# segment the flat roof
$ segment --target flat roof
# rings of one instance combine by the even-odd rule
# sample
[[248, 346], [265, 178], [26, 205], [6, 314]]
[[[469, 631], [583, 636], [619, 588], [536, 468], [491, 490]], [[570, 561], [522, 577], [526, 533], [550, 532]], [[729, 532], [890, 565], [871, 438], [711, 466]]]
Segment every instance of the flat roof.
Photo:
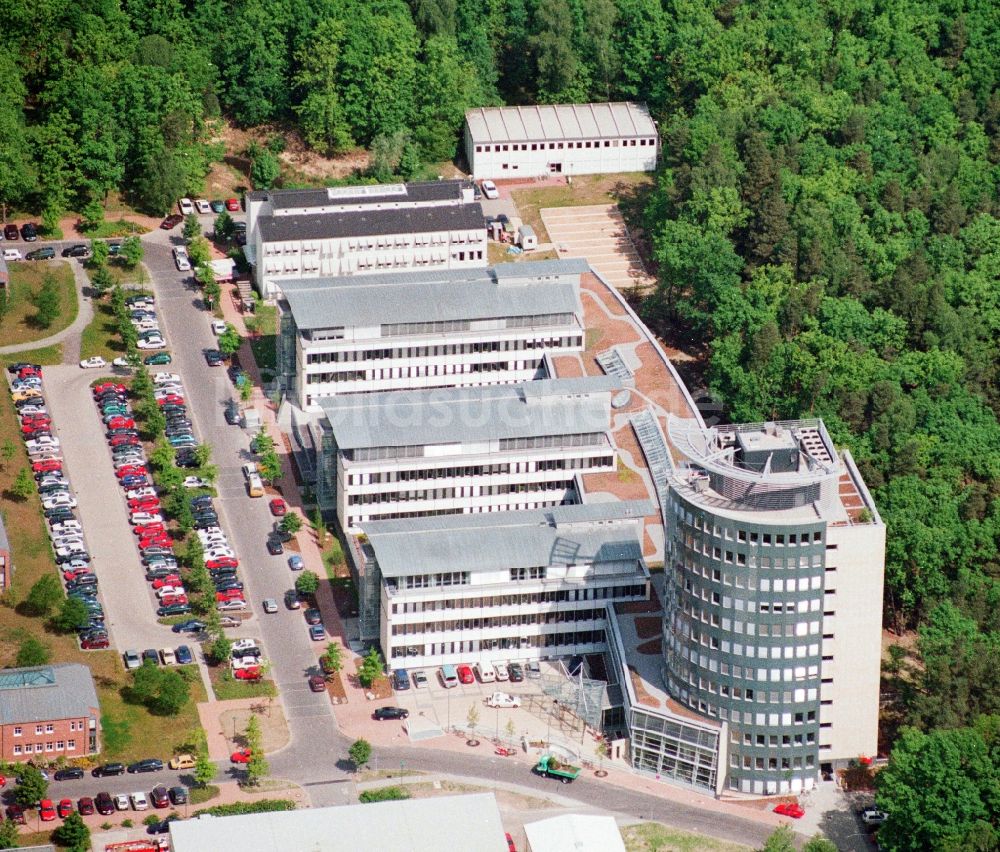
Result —
[[470, 202], [457, 205], [375, 209], [291, 215], [265, 215], [258, 218], [257, 222], [263, 242], [296, 241], [368, 236], [439, 232], [457, 230], [485, 230], [485, 219], [480, 202]]
[[380, 852], [441, 852], [444, 848], [467, 852], [507, 852], [508, 848], [499, 811], [493, 793], [458, 795], [222, 817], [203, 817], [170, 822], [170, 836], [173, 852], [341, 852], [346, 849], [368, 849]]
[[509, 142], [657, 136], [657, 129], [645, 104], [632, 102], [476, 108], [466, 111], [466, 122], [473, 142]]
[[100, 709], [91, 673], [88, 667], [82, 664], [60, 663], [44, 666], [3, 670], [0, 674], [0, 724], [30, 723], [70, 718], [87, 717]]
[[430, 203], [461, 199], [465, 181], [459, 180], [433, 181], [390, 184], [363, 184], [311, 189], [265, 190], [248, 192], [247, 199], [254, 201], [270, 201], [274, 210], [309, 207], [320, 207], [336, 204], [419, 203]]
[[610, 394], [621, 387], [617, 379], [607, 376], [572, 379], [552, 379], [513, 384], [466, 387], [434, 388], [332, 396], [318, 399], [339, 449], [345, 450], [361, 448], [442, 445], [485, 442], [502, 439], [603, 432], [609, 428]]
[[10, 552], [10, 544], [2, 514], [0, 514], [0, 549]]
[[[498, 275], [486, 268], [463, 270], [421, 271], [289, 280], [282, 282], [282, 291], [297, 327], [302, 330], [331, 328], [372, 327], [387, 323], [493, 319], [504, 317], [580, 313], [579, 279], [559, 261], [542, 262], [539, 272], [516, 277]], [[545, 280], [557, 275], [559, 280]]]
[[493, 571], [544, 566], [642, 560], [642, 521], [653, 509], [651, 501], [623, 501], [615, 503], [582, 504], [543, 509], [474, 514], [465, 514], [361, 523], [384, 578], [456, 570]]

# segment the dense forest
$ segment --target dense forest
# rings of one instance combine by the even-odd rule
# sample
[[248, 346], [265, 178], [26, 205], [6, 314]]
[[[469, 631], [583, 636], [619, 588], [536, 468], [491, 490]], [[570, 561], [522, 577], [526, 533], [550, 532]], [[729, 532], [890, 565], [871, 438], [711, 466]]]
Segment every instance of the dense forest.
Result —
[[[894, 815], [881, 834], [887, 849], [998, 849], [1000, 755], [1000, 368], [1000, 5], [993, 0], [723, 0], [114, 0], [0, 0], [0, 202], [34, 210], [49, 219], [122, 190], [138, 207], [162, 214], [184, 192], [194, 192], [219, 151], [207, 142], [206, 122], [221, 116], [243, 127], [271, 123], [296, 129], [311, 147], [330, 155], [358, 145], [391, 152], [392, 167], [406, 176], [416, 164], [454, 157], [464, 109], [473, 105], [627, 99], [645, 100], [661, 126], [663, 161], [642, 220], [661, 285], [641, 310], [663, 335], [693, 341], [706, 352], [708, 382], [735, 421], [822, 415], [837, 442], [852, 448], [888, 526], [885, 626], [914, 639], [886, 667], [886, 732], [909, 725], [880, 784]], [[948, 788], [909, 769], [932, 764]]]

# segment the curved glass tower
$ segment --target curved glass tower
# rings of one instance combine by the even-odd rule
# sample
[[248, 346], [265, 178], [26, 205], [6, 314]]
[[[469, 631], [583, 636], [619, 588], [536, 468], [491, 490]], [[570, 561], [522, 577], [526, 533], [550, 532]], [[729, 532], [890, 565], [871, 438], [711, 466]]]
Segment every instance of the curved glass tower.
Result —
[[819, 771], [824, 683], [824, 638], [833, 639], [825, 630], [827, 558], [827, 532], [831, 523], [851, 523], [840, 493], [845, 468], [820, 420], [705, 428], [694, 420], [669, 419], [669, 441], [684, 460], [670, 474], [664, 508], [667, 533], [664, 638], [665, 677], [669, 694], [692, 710], [727, 725], [724, 789], [759, 794], [793, 792], [811, 788]]

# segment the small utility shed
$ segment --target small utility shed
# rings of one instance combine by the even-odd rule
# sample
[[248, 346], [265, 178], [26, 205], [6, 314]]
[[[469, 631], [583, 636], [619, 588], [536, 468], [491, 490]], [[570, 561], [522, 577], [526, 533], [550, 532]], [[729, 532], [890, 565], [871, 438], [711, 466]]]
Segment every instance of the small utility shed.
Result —
[[626, 848], [614, 818], [607, 816], [570, 814], [525, 824], [524, 828], [527, 838], [529, 852], [626, 852]]
[[477, 179], [531, 178], [551, 174], [577, 175], [655, 170], [657, 160], [658, 131], [646, 105], [634, 102], [480, 108], [466, 111], [465, 142], [467, 159], [472, 176]]

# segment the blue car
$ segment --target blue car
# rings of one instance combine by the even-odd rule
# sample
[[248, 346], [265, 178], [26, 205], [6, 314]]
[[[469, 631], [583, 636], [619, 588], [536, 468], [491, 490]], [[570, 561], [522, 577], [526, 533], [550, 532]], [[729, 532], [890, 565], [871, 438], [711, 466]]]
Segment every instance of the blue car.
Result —
[[326, 633], [324, 625], [321, 623], [319, 624], [310, 625], [309, 630], [310, 638], [314, 641], [324, 641], [326, 638]]
[[187, 632], [197, 632], [202, 630], [206, 627], [204, 623], [195, 619], [190, 619], [176, 624], [171, 627], [172, 631], [176, 633]]
[[176, 660], [178, 664], [189, 664], [193, 662], [193, 656], [189, 647], [185, 645], [181, 645], [176, 648]]
[[128, 475], [118, 480], [123, 487], [130, 488], [134, 488], [147, 486], [150, 484], [148, 478], [144, 475]]
[[290, 569], [294, 571], [304, 570], [304, 562], [301, 556], [296, 554], [288, 557], [288, 564]]

